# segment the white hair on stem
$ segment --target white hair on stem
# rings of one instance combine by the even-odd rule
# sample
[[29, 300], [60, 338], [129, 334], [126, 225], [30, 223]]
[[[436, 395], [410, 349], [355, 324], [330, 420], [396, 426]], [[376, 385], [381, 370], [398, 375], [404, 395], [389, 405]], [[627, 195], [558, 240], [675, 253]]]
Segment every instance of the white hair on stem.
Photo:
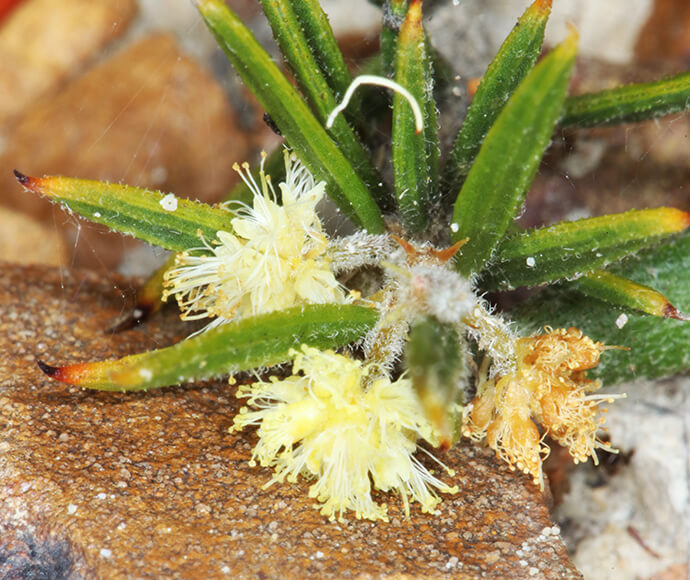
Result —
[[396, 82], [390, 79], [376, 75], [360, 75], [354, 79], [346, 91], [341, 103], [333, 109], [328, 118], [326, 124], [327, 129], [331, 128], [338, 114], [344, 110], [348, 105], [356, 89], [362, 85], [373, 85], [388, 88], [401, 95], [409, 102], [415, 117], [415, 121], [416, 133], [418, 134], [423, 130], [424, 124], [422, 112], [420, 107], [417, 101], [409, 91]]

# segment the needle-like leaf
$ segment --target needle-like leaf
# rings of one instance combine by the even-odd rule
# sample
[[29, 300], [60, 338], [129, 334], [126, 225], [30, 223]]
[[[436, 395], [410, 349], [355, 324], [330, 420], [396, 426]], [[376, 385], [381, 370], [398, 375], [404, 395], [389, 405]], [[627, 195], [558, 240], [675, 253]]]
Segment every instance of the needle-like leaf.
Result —
[[573, 96], [565, 100], [564, 115], [560, 122], [563, 127], [573, 126], [586, 127], [626, 123], [646, 120], [690, 109], [690, 70], [680, 74], [653, 82], [627, 85], [604, 91]]
[[380, 58], [381, 60], [382, 74], [391, 78], [395, 75], [396, 50], [399, 32], [408, 10], [409, 0], [386, 0], [383, 6], [383, 19], [380, 42], [381, 48]]
[[103, 224], [114, 230], [173, 251], [184, 251], [193, 248], [204, 248], [200, 236], [209, 241], [215, 239], [218, 230], [232, 231], [230, 222], [234, 215], [229, 211], [168, 194], [125, 185], [62, 177], [29, 177], [15, 171], [18, 181], [29, 191], [43, 195], [94, 222]]
[[496, 120], [506, 102], [534, 66], [541, 51], [545, 27], [551, 11], [552, 0], [535, 0], [527, 9], [504, 42], [482, 79], [458, 134], [444, 169], [444, 183], [450, 194], [456, 195], [469, 171], [489, 130]]
[[599, 270], [586, 275], [574, 282], [570, 283], [573, 288], [586, 295], [609, 303], [620, 308], [635, 309], [650, 315], [665, 318], [672, 318], [680, 320], [688, 320], [687, 316], [679, 311], [663, 294], [651, 287], [637, 283], [627, 278], [617, 275], [605, 270]]
[[439, 445], [444, 448], [449, 448], [459, 439], [462, 416], [462, 399], [467, 370], [465, 359], [467, 355], [465, 342], [458, 335], [454, 326], [440, 321], [433, 317], [423, 317], [415, 322], [410, 331], [406, 356], [408, 367], [408, 374], [418, 395], [425, 414], [434, 427], [440, 438]]
[[[261, 4], [284, 56], [314, 113], [321, 123], [325, 124], [330, 114], [337, 107], [338, 102], [312, 48], [311, 38], [306, 35], [308, 29], [312, 35], [318, 32], [319, 21], [328, 27], [322, 32], [325, 36], [330, 30], [327, 19], [318, 5], [313, 3], [306, 4], [305, 0], [261, 0]], [[348, 159], [362, 180], [377, 199], [380, 205], [385, 206], [389, 203], [386, 193], [382, 186], [382, 178], [374, 166], [368, 153], [364, 148], [344, 115], [338, 115], [328, 131], [344, 156]], [[330, 57], [321, 54], [323, 60], [336, 60], [331, 48]], [[311, 10], [316, 8], [322, 14], [320, 19]], [[304, 19], [309, 26], [306, 30]], [[299, 12], [301, 19], [296, 18]]]
[[348, 216], [372, 233], [381, 232], [384, 226], [382, 215], [368, 188], [359, 177], [353, 167], [306, 105], [296, 90], [288, 81], [248, 29], [222, 0], [196, 0], [202, 16], [244, 82], [269, 114], [298, 156], [317, 178], [326, 182], [328, 194]]
[[577, 35], [573, 30], [569, 37], [541, 61], [528, 75], [506, 104], [488, 133], [455, 203], [451, 226], [451, 240], [456, 242], [464, 238], [469, 238], [458, 264], [462, 273], [469, 274], [481, 270], [489, 259], [524, 201], [525, 194], [536, 172], [543, 153], [549, 142], [562, 108], [577, 49]]
[[335, 348], [360, 339], [374, 324], [378, 316], [374, 309], [350, 305], [312, 305], [298, 307], [241, 320], [212, 329], [170, 347], [108, 361], [84, 363], [54, 367], [39, 361], [39, 365], [46, 374], [60, 381], [90, 389], [124, 391], [141, 390], [178, 384], [185, 381], [205, 379], [230, 373], [284, 362], [289, 359], [289, 351], [305, 344], [322, 349]]
[[659, 208], [655, 209], [639, 210], [568, 222], [561, 222], [552, 226], [525, 231], [503, 240], [497, 248], [496, 259], [485, 272], [483, 283], [490, 288], [511, 289], [520, 286], [533, 286], [566, 278], [578, 277], [585, 273], [604, 267], [633, 253], [657, 243], [663, 238], [684, 231], [690, 224], [690, 213], [672, 208]]
[[427, 49], [425, 35], [422, 25], [422, 0], [412, 0], [398, 37], [395, 76], [398, 83], [410, 92], [424, 112], [424, 126], [421, 132], [416, 131], [414, 117], [410, 104], [402, 95], [395, 93], [393, 100], [393, 162], [396, 196], [402, 217], [413, 231], [423, 230], [428, 220], [427, 210], [438, 175], [439, 148], [431, 64]]
[[[576, 326], [595, 340], [630, 349], [625, 351], [615, 350], [608, 353], [590, 374], [601, 377], [608, 385], [636, 378], [656, 378], [686, 371], [690, 365], [690, 323], [682, 321], [631, 312], [622, 312], [604, 302], [584, 296], [575, 290], [561, 291], [550, 289], [538, 294], [512, 316], [525, 332], [534, 332], [542, 326]], [[612, 273], [656, 289], [670, 300], [682, 312], [690, 311], [690, 233], [686, 232], [656, 247], [642, 251], [622, 263], [610, 267]]]

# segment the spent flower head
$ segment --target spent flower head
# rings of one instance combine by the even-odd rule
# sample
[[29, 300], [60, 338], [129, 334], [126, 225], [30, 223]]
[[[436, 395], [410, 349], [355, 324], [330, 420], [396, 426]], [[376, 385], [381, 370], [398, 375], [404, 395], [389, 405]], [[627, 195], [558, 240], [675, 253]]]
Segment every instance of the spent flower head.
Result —
[[547, 329], [546, 334], [518, 339], [515, 345], [516, 366], [512, 372], [504, 372], [491, 378], [484, 376], [472, 405], [466, 407], [465, 435], [478, 441], [485, 436], [489, 444], [509, 465], [531, 475], [536, 483], [543, 489], [542, 460], [550, 451], [536, 425], [542, 426], [544, 433], [568, 448], [575, 462], [584, 462], [591, 456], [597, 464], [596, 449], [601, 448], [611, 451], [610, 445], [601, 441], [596, 434], [604, 421], [599, 412], [601, 402], [611, 402], [620, 395], [591, 395], [602, 386], [600, 381], [588, 380], [583, 373], [597, 364], [601, 353], [606, 349], [601, 343], [595, 342], [575, 328], [564, 329]]

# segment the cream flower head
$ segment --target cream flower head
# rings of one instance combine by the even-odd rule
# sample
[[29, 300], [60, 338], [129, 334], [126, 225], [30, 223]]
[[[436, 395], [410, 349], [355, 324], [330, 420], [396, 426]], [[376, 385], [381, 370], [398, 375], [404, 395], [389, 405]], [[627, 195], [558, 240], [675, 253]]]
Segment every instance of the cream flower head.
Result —
[[248, 164], [234, 167], [254, 194], [252, 207], [241, 205], [230, 222], [233, 232], [219, 231], [213, 243], [202, 240], [206, 253], [187, 251], [176, 255], [175, 266], [166, 273], [164, 299], [171, 295], [176, 298], [184, 319], [216, 318], [206, 329], [236, 319], [309, 303], [341, 303], [346, 301], [346, 294], [332, 272], [326, 252], [328, 238], [322, 231], [321, 222], [316, 212], [316, 204], [324, 197], [325, 182], [317, 182], [294, 155], [285, 151], [286, 178], [279, 186], [282, 201], [280, 205], [269, 177], [261, 169], [259, 186], [250, 173]]
[[409, 500], [420, 502], [422, 511], [433, 513], [440, 500], [433, 488], [446, 493], [454, 493], [458, 490], [441, 482], [414, 457], [419, 438], [430, 441], [435, 438], [431, 425], [424, 415], [410, 381], [404, 378], [393, 381], [377, 374], [367, 389], [366, 382], [374, 367], [335, 353], [304, 346], [301, 352], [293, 352], [295, 374], [283, 380], [274, 378], [238, 388], [238, 397], [246, 397], [252, 410], [244, 407], [234, 420], [236, 431], [252, 424], [258, 426], [259, 441], [253, 452], [252, 462], [275, 469], [275, 474], [266, 486], [286, 480], [294, 482], [299, 474], [315, 480], [308, 494], [320, 502], [321, 513], [332, 519], [341, 519], [346, 510], [353, 510], [357, 518], [387, 520], [387, 507], [376, 503], [371, 496], [372, 488], [384, 491], [397, 491], [409, 516]]

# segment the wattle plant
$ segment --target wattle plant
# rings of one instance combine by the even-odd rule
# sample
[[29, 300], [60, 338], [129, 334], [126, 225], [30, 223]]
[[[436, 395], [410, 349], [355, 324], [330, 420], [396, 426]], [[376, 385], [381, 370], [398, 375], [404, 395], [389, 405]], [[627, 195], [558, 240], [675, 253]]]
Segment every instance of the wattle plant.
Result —
[[[690, 104], [690, 74], [573, 98], [566, 95], [578, 45], [575, 31], [537, 62], [552, 1], [537, 0], [527, 9], [484, 75], [450, 151], [440, 152], [434, 86], [447, 66], [431, 47], [423, 27], [421, 0], [386, 0], [380, 54], [354, 83], [317, 0], [261, 0], [296, 87], [290, 82], [223, 0], [196, 0], [201, 15], [246, 84], [285, 139], [286, 146], [261, 160], [261, 170], [252, 174], [246, 164], [236, 167], [243, 181], [226, 202], [213, 207], [155, 191], [71, 178], [16, 176], [27, 191], [39, 193], [90, 220], [174, 252], [174, 256], [143, 288], [131, 319], [139, 322], [165, 299], [176, 299], [183, 319], [205, 319], [208, 325], [174, 346], [113, 360], [56, 366], [38, 362], [43, 372], [63, 382], [100, 390], [141, 390], [257, 369], [265, 380], [242, 380], [236, 395], [247, 400], [232, 429], [257, 428], [259, 439], [251, 460], [276, 471], [272, 481], [311, 479], [310, 493], [326, 517], [341, 518], [351, 510], [357, 518], [386, 519], [386, 508], [372, 500], [372, 489], [397, 492], [407, 513], [411, 501], [433, 514], [443, 493], [458, 492], [449, 469], [437, 476], [416, 457], [430, 447], [449, 448], [463, 436], [487, 441], [499, 456], [543, 487], [542, 460], [549, 451], [544, 436], [567, 447], [575, 461], [597, 460], [596, 449], [609, 447], [598, 439], [599, 405], [616, 397], [596, 394], [602, 377], [611, 384], [633, 377], [659, 377], [687, 369], [690, 331], [680, 310], [690, 304], [689, 214], [673, 208], [642, 209], [523, 231], [513, 223], [556, 128], [628, 123], [681, 111]], [[370, 155], [372, 127], [389, 114], [380, 89], [353, 90], [364, 82], [392, 88], [392, 178], [384, 177]], [[551, 285], [507, 317], [485, 298], [486, 291]], [[341, 212], [351, 225], [328, 231], [323, 215]]]

